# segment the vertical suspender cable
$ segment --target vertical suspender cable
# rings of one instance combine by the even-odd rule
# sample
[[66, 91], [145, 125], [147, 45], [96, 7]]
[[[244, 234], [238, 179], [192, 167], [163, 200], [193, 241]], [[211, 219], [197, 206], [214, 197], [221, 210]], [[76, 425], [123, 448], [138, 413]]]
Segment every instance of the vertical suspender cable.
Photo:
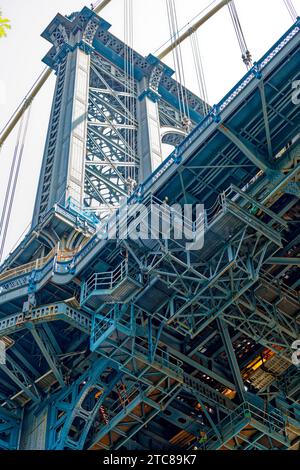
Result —
[[228, 6], [230, 14], [236, 34], [242, 55], [242, 59], [248, 70], [252, 67], [252, 56], [248, 49], [244, 34], [241, 25], [235, 4], [234, 0], [231, 0], [228, 4]]
[[[181, 85], [181, 90], [183, 97], [183, 101], [185, 108], [185, 119], [188, 118], [188, 120], [190, 119], [187, 92], [185, 77], [184, 65], [183, 62], [182, 49], [180, 43], [176, 49], [176, 53], [178, 50], [178, 59], [179, 69], [181, 69], [181, 75], [180, 79]], [[175, 0], [172, 0], [172, 4], [174, 20], [174, 26], [177, 36], [178, 38], [179, 36], [179, 28], [175, 3]]]
[[292, 2], [292, 0], [284, 0], [284, 2], [292, 19], [294, 22], [296, 21], [298, 16], [297, 13], [297, 12]]
[[[18, 140], [15, 154], [17, 155], [13, 164], [15, 169], [14, 177], [12, 172], [11, 176], [13, 177], [11, 184], [11, 180], [9, 181], [9, 185], [11, 188], [11, 193], [9, 198], [7, 198], [6, 204], [3, 209], [4, 213], [6, 213], [6, 217], [3, 230], [2, 232], [3, 225], [1, 228], [0, 235], [2, 235], [0, 245], [0, 261], [1, 261], [3, 254], [5, 246], [8, 228], [11, 216], [16, 190], [19, 174], [19, 172], [22, 160], [27, 132], [30, 115], [31, 107], [29, 107], [26, 118], [24, 130], [20, 146]], [[22, 130], [23, 123], [21, 121], [20, 128], [21, 128], [20, 133], [18, 136], [20, 138]], [[19, 148], [19, 154], [17, 153]]]
[[198, 38], [197, 31], [196, 31], [191, 34], [190, 38], [192, 49], [195, 67], [198, 85], [199, 91], [199, 95], [203, 102], [203, 114], [205, 115], [209, 112], [208, 100], [208, 96], [206, 82], [205, 77], [202, 60], [200, 50]]
[[[170, 4], [169, 0], [166, 0], [166, 4], [168, 20], [169, 25], [170, 37], [174, 38], [175, 35], [175, 40], [177, 40], [176, 31], [174, 32], [172, 23], [171, 18]], [[180, 119], [182, 120], [184, 116], [184, 113], [182, 107], [181, 93], [179, 80], [177, 79], [176, 83], [177, 87], [178, 104], [179, 106]], [[177, 68], [176, 60], [175, 49], [173, 49], [172, 52], [174, 67], [174, 68], [177, 74], [176, 68]], [[178, 78], [180, 77], [175, 77]]]
[[[180, 117], [184, 128], [188, 131], [190, 126], [190, 120], [188, 100], [187, 91], [185, 84], [185, 76], [184, 69], [181, 46], [179, 43], [178, 46], [172, 50], [174, 66], [176, 72], [177, 84], [177, 91], [179, 107]], [[179, 32], [176, 9], [174, 0], [166, 0], [168, 18], [170, 33], [170, 38], [175, 38], [175, 42], [177, 41], [179, 36]]]

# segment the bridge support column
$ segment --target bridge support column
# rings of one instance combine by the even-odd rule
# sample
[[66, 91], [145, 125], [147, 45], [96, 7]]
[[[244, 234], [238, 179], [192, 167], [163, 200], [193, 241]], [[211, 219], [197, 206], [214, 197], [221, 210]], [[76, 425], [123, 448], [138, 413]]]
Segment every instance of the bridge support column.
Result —
[[26, 411], [24, 415], [21, 432], [20, 441], [20, 450], [46, 450], [46, 436], [47, 428], [48, 412], [48, 408], [43, 408], [40, 412], [35, 409]]
[[139, 101], [139, 118], [140, 126], [138, 142], [139, 152], [141, 157], [140, 176], [140, 181], [142, 181], [148, 177], [162, 162], [162, 152], [158, 104], [159, 95], [153, 91], [147, 89], [140, 94]]

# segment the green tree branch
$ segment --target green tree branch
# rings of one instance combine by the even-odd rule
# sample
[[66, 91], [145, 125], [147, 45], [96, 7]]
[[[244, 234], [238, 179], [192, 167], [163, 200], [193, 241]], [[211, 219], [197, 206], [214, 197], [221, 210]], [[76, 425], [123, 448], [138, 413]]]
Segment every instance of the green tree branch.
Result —
[[10, 20], [6, 18], [2, 18], [2, 13], [0, 10], [0, 38], [5, 37], [7, 36], [6, 31], [10, 29], [11, 29]]

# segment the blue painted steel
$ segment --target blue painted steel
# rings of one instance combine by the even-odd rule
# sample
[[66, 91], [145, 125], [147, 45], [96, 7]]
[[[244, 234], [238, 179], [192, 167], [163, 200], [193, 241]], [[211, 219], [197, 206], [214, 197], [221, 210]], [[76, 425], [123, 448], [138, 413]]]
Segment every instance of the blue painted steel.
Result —
[[19, 412], [15, 412], [7, 410], [0, 406], [0, 449], [5, 450], [14, 450], [18, 449], [20, 429], [21, 427], [21, 417]]
[[[296, 258], [300, 234], [290, 229], [296, 205], [299, 150], [296, 137], [300, 129], [300, 108], [292, 104], [290, 82], [299, 78], [300, 26], [299, 19], [225, 97], [203, 117], [200, 99], [187, 92], [194, 129], [156, 170], [131, 192], [124, 178], [128, 162], [137, 170], [140, 166], [127, 160], [124, 128], [140, 133], [141, 121], [135, 125], [120, 116], [125, 113], [123, 94], [127, 93], [136, 106], [156, 106], [157, 128], [171, 125], [180, 130], [175, 82], [171, 70], [151, 55], [145, 58], [133, 51], [133, 89], [129, 90], [124, 70], [124, 44], [109, 32], [110, 25], [85, 7], [79, 14], [67, 18], [58, 14], [42, 35], [54, 45], [44, 61], [59, 72], [47, 144], [49, 151], [40, 193], [43, 210], [37, 224], [0, 270], [0, 335], [9, 347], [7, 366], [1, 366], [0, 448], [18, 448], [20, 419], [7, 410], [12, 405], [29, 413], [33, 401], [40, 410], [47, 410], [47, 449], [109, 449], [169, 446], [188, 449], [195, 445], [208, 449], [287, 449], [294, 440], [293, 428], [300, 429], [298, 371], [290, 365], [290, 345], [299, 335], [297, 280], [293, 265], [275, 265], [275, 259]], [[110, 221], [92, 216], [96, 200], [102, 208], [103, 202], [117, 208], [122, 198], [128, 194], [127, 204], [168, 198], [169, 203], [200, 202], [205, 204], [205, 227], [207, 239], [202, 250], [188, 253], [182, 245], [171, 242], [162, 246], [130, 241], [118, 243], [98, 236], [106, 233]], [[67, 60], [77, 65], [76, 53], [81, 66], [74, 65], [74, 73], [88, 70], [91, 75], [87, 105], [87, 136], [84, 149], [88, 152], [85, 207], [71, 198], [47, 205], [49, 175], [60, 177], [58, 167], [51, 169], [53, 145], [58, 145], [57, 112], [66, 113], [67, 96], [76, 101], [79, 91], [74, 83], [64, 89]], [[136, 142], [140, 153], [146, 147], [153, 152], [146, 125]], [[77, 25], [83, 36], [73, 44], [67, 41], [67, 31]], [[119, 126], [107, 138], [108, 110]], [[113, 275], [125, 261], [127, 273], [115, 282]], [[103, 151], [113, 162], [108, 172], [104, 171]], [[223, 345], [220, 339], [221, 325], [227, 325]], [[28, 301], [28, 293], [34, 293], [37, 307]], [[251, 428], [251, 435], [245, 435], [244, 428]], [[250, 364], [261, 359], [259, 368]], [[259, 397], [268, 395], [269, 404]], [[110, 272], [109, 287], [104, 282]]]
[[[97, 361], [72, 384], [53, 396], [49, 406], [49, 410], [47, 440], [47, 448], [53, 450], [73, 449], [78, 450], [83, 448], [89, 432], [103, 402], [107, 396], [113, 389], [122, 376], [114, 364], [106, 360], [101, 359]], [[79, 432], [75, 436], [72, 427], [78, 426], [80, 420]]]

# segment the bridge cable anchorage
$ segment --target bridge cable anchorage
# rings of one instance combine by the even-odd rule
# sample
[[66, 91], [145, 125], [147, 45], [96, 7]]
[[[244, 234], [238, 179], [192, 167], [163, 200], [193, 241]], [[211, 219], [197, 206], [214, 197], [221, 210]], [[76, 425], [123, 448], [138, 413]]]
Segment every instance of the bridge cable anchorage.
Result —
[[284, 2], [293, 21], [294, 22], [296, 22], [298, 15], [295, 7], [294, 6], [292, 2], [292, 0], [284, 0]]
[[198, 83], [199, 95], [203, 102], [204, 114], [207, 114], [209, 110], [208, 101], [208, 95], [207, 88], [202, 60], [197, 32], [196, 31], [191, 34], [190, 39], [192, 50], [194, 62], [196, 73]]
[[31, 109], [31, 105], [27, 111], [27, 115], [25, 119], [25, 126], [23, 132], [23, 116], [20, 123], [19, 132], [18, 131], [17, 141], [14, 152], [13, 159], [10, 170], [9, 179], [6, 191], [5, 197], [4, 204], [1, 216], [0, 229], [0, 261], [1, 261], [3, 254], [5, 246], [8, 228], [10, 220], [18, 181], [19, 173], [23, 155]]
[[238, 41], [239, 45], [242, 55], [242, 59], [246, 67], [248, 71], [252, 68], [253, 64], [252, 60], [252, 56], [247, 46], [246, 40], [243, 31], [235, 4], [234, 0], [232, 0], [228, 3], [228, 7], [233, 24]]
[[184, 70], [182, 53], [181, 46], [179, 41], [179, 30], [178, 26], [177, 13], [175, 4], [175, 0], [166, 0], [167, 13], [168, 17], [169, 26], [170, 34], [170, 38], [175, 37], [175, 43], [178, 42], [178, 46], [172, 49], [174, 68], [176, 73], [177, 85], [177, 91], [180, 115], [181, 120], [183, 129], [188, 133], [190, 130], [191, 125], [189, 109], [188, 103], [187, 90], [185, 84], [185, 75]]

